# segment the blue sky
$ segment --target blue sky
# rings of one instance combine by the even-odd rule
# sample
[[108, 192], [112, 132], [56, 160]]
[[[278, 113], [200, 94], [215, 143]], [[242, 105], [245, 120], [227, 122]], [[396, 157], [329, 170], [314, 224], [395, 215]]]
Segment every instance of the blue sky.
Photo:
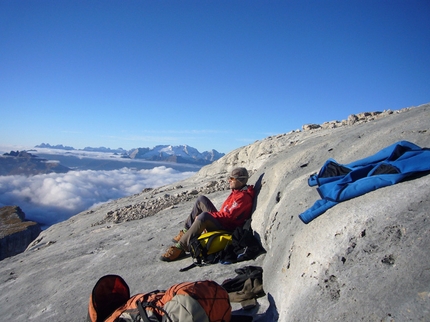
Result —
[[415, 106], [430, 102], [430, 1], [360, 1], [252, 1], [203, 1], [134, 1], [0, 0], [0, 106], [1, 112], [0, 145], [33, 146], [41, 143], [62, 144], [78, 148], [103, 146], [113, 148], [151, 147], [161, 144], [188, 144], [202, 152], [213, 148], [224, 153], [266, 137], [299, 129], [304, 124], [346, 119], [350, 114]]

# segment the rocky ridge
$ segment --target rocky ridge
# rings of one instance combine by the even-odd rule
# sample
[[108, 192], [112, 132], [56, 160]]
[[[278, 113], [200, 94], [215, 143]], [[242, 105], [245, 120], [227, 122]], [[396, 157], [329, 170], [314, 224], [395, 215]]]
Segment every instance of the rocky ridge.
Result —
[[357, 114], [350, 114], [346, 120], [338, 121], [333, 121], [325, 122], [321, 125], [317, 124], [306, 124], [301, 127], [305, 131], [319, 129], [331, 129], [349, 125], [350, 126], [356, 124], [360, 124], [372, 121], [380, 118], [385, 117], [394, 113], [401, 113], [410, 109], [411, 108], [407, 108], [395, 111], [390, 110], [386, 110], [382, 112], [365, 112]]
[[10, 153], [6, 153], [0, 156], [0, 175], [27, 175], [27, 176], [39, 174], [56, 173], [66, 173], [71, 169], [56, 162], [41, 158], [26, 151], [11, 151]]

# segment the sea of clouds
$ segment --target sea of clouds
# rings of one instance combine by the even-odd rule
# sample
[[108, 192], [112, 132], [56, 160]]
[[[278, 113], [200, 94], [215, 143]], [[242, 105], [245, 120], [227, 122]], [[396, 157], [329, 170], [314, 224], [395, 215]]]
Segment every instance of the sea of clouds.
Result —
[[0, 207], [10, 205], [18, 205], [26, 215], [26, 219], [38, 222], [45, 228], [51, 225], [65, 220], [78, 213], [105, 202], [141, 192], [145, 188], [155, 188], [191, 177], [196, 172], [188, 171], [180, 171], [164, 166], [138, 170], [125, 167], [120, 169], [110, 170], [92, 170], [72, 171], [62, 174], [53, 173], [30, 176], [19, 175], [5, 176], [0, 176]]

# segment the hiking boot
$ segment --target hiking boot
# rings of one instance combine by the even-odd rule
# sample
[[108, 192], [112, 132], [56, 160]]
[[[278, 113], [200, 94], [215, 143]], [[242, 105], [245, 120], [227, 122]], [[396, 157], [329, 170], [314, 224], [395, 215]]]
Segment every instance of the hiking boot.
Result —
[[174, 243], [178, 243], [182, 237], [186, 232], [187, 231], [186, 229], [182, 229], [172, 240]]
[[185, 255], [186, 255], [184, 250], [175, 246], [171, 246], [166, 252], [165, 254], [160, 257], [160, 260], [169, 262], [181, 259], [185, 257]]

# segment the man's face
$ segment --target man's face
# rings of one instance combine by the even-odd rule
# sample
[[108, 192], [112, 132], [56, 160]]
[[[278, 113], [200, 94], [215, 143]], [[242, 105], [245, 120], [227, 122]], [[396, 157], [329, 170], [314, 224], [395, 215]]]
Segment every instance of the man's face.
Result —
[[244, 184], [235, 178], [231, 177], [230, 176], [228, 180], [230, 188], [231, 189], [238, 189], [245, 185]]

